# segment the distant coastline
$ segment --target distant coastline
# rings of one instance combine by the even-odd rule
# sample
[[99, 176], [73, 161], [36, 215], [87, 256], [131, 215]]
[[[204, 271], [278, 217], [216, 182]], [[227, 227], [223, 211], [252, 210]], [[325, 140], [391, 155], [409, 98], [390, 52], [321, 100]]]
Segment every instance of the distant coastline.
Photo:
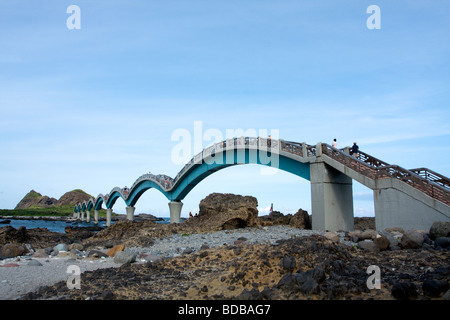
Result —
[[[0, 215], [0, 227], [2, 222], [2, 221], [9, 220], [37, 220], [60, 221], [80, 221], [70, 216], [59, 216], [43, 215], [29, 216], [7, 215]], [[164, 221], [164, 218], [154, 216], [150, 214], [139, 214], [134, 217], [135, 222], [136, 221], [150, 220], [155, 221]], [[111, 218], [112, 221], [119, 221], [127, 219], [126, 215], [115, 214]], [[98, 221], [106, 221], [106, 217], [99, 216]], [[94, 222], [92, 215], [90, 221]]]

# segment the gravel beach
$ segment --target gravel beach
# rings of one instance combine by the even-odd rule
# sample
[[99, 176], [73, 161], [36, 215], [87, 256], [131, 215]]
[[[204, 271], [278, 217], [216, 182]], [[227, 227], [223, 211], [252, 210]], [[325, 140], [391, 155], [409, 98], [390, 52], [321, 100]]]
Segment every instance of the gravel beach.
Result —
[[[29, 292], [36, 290], [42, 286], [49, 286], [61, 281], [66, 281], [71, 274], [66, 271], [70, 265], [78, 265], [81, 272], [90, 271], [102, 268], [118, 267], [121, 265], [114, 262], [113, 258], [86, 259], [88, 252], [80, 252], [80, 259], [51, 257], [45, 258], [36, 258], [29, 255], [14, 258], [10, 258], [0, 261], [0, 300], [11, 300], [16, 299]], [[135, 247], [125, 248], [124, 252], [131, 252], [137, 255], [137, 263], [143, 263], [147, 261], [141, 257], [150, 256], [154, 258], [177, 257], [187, 252], [192, 253], [196, 252], [206, 245], [211, 249], [225, 244], [231, 245], [238, 241], [245, 241], [249, 243], [267, 243], [274, 244], [277, 240], [286, 239], [296, 236], [307, 236], [313, 234], [324, 234], [320, 232], [278, 225], [254, 228], [247, 228], [231, 230], [226, 230], [209, 233], [193, 234], [175, 234], [160, 239], [156, 239], [153, 245], [149, 247]], [[102, 249], [105, 253], [109, 250]]]
[[35, 290], [42, 286], [49, 286], [60, 281], [67, 281], [71, 273], [67, 272], [69, 266], [74, 265], [78, 266], [81, 272], [94, 270], [101, 268], [117, 267], [119, 265], [113, 262], [113, 259], [101, 259], [93, 261], [65, 258], [42, 258], [20, 257], [16, 258], [6, 259], [0, 262], [0, 300], [14, 300], [27, 293]]

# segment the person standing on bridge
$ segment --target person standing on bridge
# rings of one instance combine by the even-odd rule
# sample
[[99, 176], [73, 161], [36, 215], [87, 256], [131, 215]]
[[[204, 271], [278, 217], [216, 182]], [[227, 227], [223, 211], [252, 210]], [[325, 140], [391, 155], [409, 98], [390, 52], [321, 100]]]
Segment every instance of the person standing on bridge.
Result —
[[334, 140], [333, 138], [332, 147], [337, 148], [338, 146], [336, 138]]
[[355, 141], [354, 143], [351, 150], [352, 151], [352, 155], [356, 158], [358, 158], [359, 154], [359, 147]]

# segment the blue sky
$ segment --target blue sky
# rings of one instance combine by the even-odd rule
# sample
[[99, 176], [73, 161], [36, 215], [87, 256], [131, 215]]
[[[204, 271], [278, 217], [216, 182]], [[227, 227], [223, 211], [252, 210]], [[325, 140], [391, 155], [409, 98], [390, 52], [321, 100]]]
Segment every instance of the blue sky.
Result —
[[[292, 1], [234, 0], [146, 1], [33, 1], [5, 0], [0, 3], [0, 208], [13, 208], [27, 192], [33, 189], [43, 194], [58, 198], [67, 191], [80, 188], [95, 196], [108, 192], [115, 186], [130, 186], [143, 172], [164, 173], [174, 177], [182, 166], [171, 162], [171, 152], [178, 142], [170, 141], [173, 131], [183, 128], [193, 133], [194, 121], [202, 121], [203, 130], [218, 129], [225, 135], [226, 129], [278, 130], [282, 139], [309, 143], [328, 142], [337, 137], [340, 148], [357, 141], [361, 150], [387, 162], [407, 168], [426, 167], [450, 177], [450, 107], [450, 26], [448, 1]], [[225, 169], [207, 178], [185, 198], [182, 216], [198, 211], [198, 202], [212, 192], [227, 192], [258, 197], [261, 214], [274, 202], [274, 209], [293, 214], [300, 208], [310, 211], [310, 186], [308, 181], [284, 172], [271, 176], [261, 175], [258, 165], [249, 165]], [[141, 196], [135, 210], [168, 217], [167, 199], [154, 189]], [[356, 216], [373, 215], [372, 191], [354, 183], [354, 208]], [[369, 30], [366, 25], [368, 5], [379, 5], [381, 12], [381, 30]], [[65, 23], [70, 16], [65, 9], [73, 4], [81, 8], [81, 29], [69, 30]], [[119, 199], [113, 209], [125, 214], [125, 203]], [[203, 148], [211, 142], [203, 140]]]

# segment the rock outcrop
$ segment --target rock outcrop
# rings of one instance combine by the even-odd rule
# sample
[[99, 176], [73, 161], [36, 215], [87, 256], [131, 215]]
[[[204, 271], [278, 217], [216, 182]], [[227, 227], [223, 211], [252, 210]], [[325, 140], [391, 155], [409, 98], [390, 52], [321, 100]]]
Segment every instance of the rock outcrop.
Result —
[[265, 216], [259, 217], [261, 225], [290, 225], [290, 226], [302, 229], [311, 229], [311, 218], [305, 210], [299, 209], [294, 215], [290, 214], [285, 215], [280, 212], [276, 211], [271, 212], [271, 214]]
[[39, 193], [34, 190], [32, 190], [16, 205], [15, 209], [24, 209], [32, 207], [47, 208], [48, 208], [55, 205], [58, 201], [57, 199], [48, 197], [49, 196], [43, 196]]
[[69, 205], [74, 205], [78, 203], [82, 203], [83, 201], [87, 201], [91, 198], [93, 198], [93, 197], [82, 190], [80, 189], [76, 189], [71, 191], [67, 192], [62, 196], [60, 198], [57, 203], [58, 206]]
[[87, 201], [92, 197], [88, 194], [80, 189], [76, 189], [65, 193], [59, 200], [47, 196], [43, 196], [39, 193], [34, 190], [32, 190], [16, 205], [15, 209], [41, 208], [48, 208], [67, 205], [74, 205], [80, 202]]
[[257, 208], [258, 204], [257, 199], [251, 196], [245, 196], [230, 194], [213, 193], [209, 195], [199, 203], [200, 210], [197, 218], [202, 224], [209, 229], [217, 229], [215, 230], [242, 228], [245, 227], [252, 227], [258, 225], [258, 212]]

